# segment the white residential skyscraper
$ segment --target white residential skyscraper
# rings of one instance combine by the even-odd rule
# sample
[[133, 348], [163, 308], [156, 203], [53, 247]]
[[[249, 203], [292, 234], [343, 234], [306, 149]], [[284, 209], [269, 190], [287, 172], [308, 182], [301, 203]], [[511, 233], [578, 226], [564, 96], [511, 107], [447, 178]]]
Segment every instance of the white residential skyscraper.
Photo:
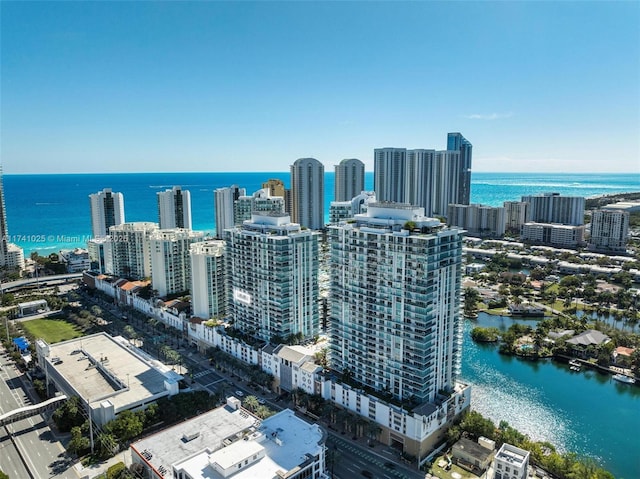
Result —
[[253, 214], [251, 220], [227, 232], [226, 245], [229, 291], [229, 312], [237, 327], [246, 333], [265, 340], [270, 340], [276, 336], [283, 338], [293, 335], [309, 339], [319, 332], [318, 233], [307, 229], [303, 230], [299, 224], [291, 223], [289, 216], [284, 214], [261, 215]]
[[92, 238], [87, 242], [87, 246], [89, 257], [91, 264], [91, 270], [99, 272], [103, 274], [114, 274], [113, 263], [113, 244], [111, 236], [106, 236], [99, 238]]
[[345, 159], [335, 166], [334, 189], [334, 201], [349, 201], [364, 190], [364, 181], [365, 167], [363, 162], [357, 159]]
[[192, 244], [203, 240], [204, 233], [180, 228], [164, 230], [157, 230], [152, 233], [149, 238], [151, 254], [152, 283], [153, 289], [157, 291], [160, 297], [164, 297], [170, 294], [181, 293], [189, 290], [191, 286], [191, 266], [190, 249]]
[[124, 201], [122, 193], [112, 192], [111, 188], [106, 188], [101, 191], [89, 195], [92, 225], [92, 233], [93, 237], [102, 237], [108, 235], [110, 227], [120, 225], [125, 222]]
[[278, 196], [270, 196], [268, 188], [264, 188], [257, 191], [252, 196], [241, 196], [234, 202], [234, 219], [235, 225], [240, 225], [246, 220], [251, 219], [252, 213], [285, 213], [284, 197]]
[[[149, 237], [152, 233], [158, 229], [158, 224], [149, 222], [134, 222], [113, 226], [109, 230], [109, 234], [111, 238], [111, 244], [110, 248], [112, 255], [112, 271], [114, 275], [135, 280], [140, 280], [151, 277], [151, 257]], [[108, 255], [109, 247], [103, 252]], [[108, 259], [105, 259], [105, 264], [108, 264]]]
[[377, 200], [383, 202], [392, 202], [405, 203], [407, 200], [406, 148], [381, 148], [374, 150], [374, 188]]
[[562, 196], [558, 193], [545, 193], [536, 195], [522, 196], [522, 201], [529, 203], [527, 214], [527, 222], [548, 223], [552, 223], [577, 226], [584, 224], [585, 202], [585, 197], [580, 197]]
[[386, 201], [411, 204], [423, 207], [428, 216], [435, 215], [446, 216], [448, 204], [469, 204], [472, 145], [458, 133], [450, 133], [448, 137], [448, 149], [441, 151], [430, 149], [381, 148], [374, 150], [374, 187], [378, 201]]
[[466, 230], [469, 235], [483, 237], [489, 237], [500, 238], [504, 236], [505, 230], [505, 211], [503, 207], [493, 207], [477, 204], [466, 205], [450, 204], [448, 208], [447, 221], [448, 225]]
[[246, 192], [245, 188], [241, 188], [236, 185], [231, 185], [233, 186], [216, 189], [214, 193], [215, 214], [216, 228], [216, 237], [222, 240], [224, 230], [232, 227], [235, 225], [234, 214], [234, 205], [236, 200], [241, 196], [245, 196]]
[[529, 206], [529, 203], [520, 201], [505, 201], [503, 204], [505, 211], [505, 226], [506, 230], [519, 233], [523, 224], [526, 222], [527, 214], [527, 210]]
[[157, 193], [158, 213], [160, 229], [166, 229], [179, 228], [192, 229], [191, 206], [190, 192], [187, 190], [182, 190], [180, 186], [174, 186], [173, 188]]
[[629, 221], [630, 217], [629, 212], [618, 210], [593, 210], [591, 218], [591, 235], [589, 243], [589, 249], [597, 251], [621, 253], [625, 253], [628, 240], [629, 226]]
[[330, 362], [332, 369], [349, 376], [358, 383], [381, 392], [387, 392], [401, 400], [413, 400], [419, 403], [435, 403], [439, 390], [452, 391], [460, 368], [462, 345], [462, 321], [460, 306], [462, 235], [457, 229], [446, 229], [439, 220], [424, 217], [422, 208], [401, 204], [369, 204], [367, 213], [355, 216], [356, 222], [329, 226], [331, 291], [330, 306]]
[[194, 316], [205, 319], [222, 317], [226, 316], [227, 311], [225, 245], [225, 241], [217, 240], [200, 242], [192, 244], [190, 249], [191, 267], [191, 297], [192, 311]]
[[324, 167], [322, 163], [316, 159], [312, 158], [302, 158], [297, 160], [290, 166], [291, 182], [292, 212], [291, 217], [292, 221], [301, 225], [318, 231], [324, 227]]

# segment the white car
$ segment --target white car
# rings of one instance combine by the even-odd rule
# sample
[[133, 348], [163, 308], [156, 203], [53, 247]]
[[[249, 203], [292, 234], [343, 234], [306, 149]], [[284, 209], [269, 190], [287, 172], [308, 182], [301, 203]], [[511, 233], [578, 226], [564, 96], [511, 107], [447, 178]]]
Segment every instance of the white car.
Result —
[[234, 392], [237, 397], [243, 397], [244, 395], [244, 393], [242, 391], [238, 390]]
[[266, 401], [262, 398], [259, 398], [258, 401], [259, 404], [264, 405]]

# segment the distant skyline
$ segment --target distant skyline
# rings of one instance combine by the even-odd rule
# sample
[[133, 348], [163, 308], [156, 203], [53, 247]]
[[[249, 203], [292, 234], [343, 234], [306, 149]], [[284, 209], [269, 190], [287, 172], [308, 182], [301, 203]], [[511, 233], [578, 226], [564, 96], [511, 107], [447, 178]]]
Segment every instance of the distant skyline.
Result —
[[640, 2], [29, 2], [1, 1], [0, 6], [0, 158], [5, 173], [153, 172], [158, 171], [287, 171], [297, 158], [314, 157], [329, 171], [344, 158], [358, 158], [373, 172], [373, 148], [392, 147], [446, 149], [446, 133], [460, 131], [473, 145], [473, 172], [640, 172]]

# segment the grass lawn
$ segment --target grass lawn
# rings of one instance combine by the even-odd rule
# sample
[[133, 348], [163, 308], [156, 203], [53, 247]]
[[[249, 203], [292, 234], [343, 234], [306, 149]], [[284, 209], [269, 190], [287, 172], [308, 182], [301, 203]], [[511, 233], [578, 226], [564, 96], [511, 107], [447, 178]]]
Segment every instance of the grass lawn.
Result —
[[498, 307], [500, 308], [486, 309], [485, 312], [492, 315], [501, 316], [510, 316], [510, 314], [507, 308], [505, 307]]
[[439, 466], [438, 467], [438, 462], [442, 459], [447, 462], [444, 456], [438, 456], [431, 467], [431, 473], [436, 475], [439, 479], [453, 479], [452, 473], [457, 472], [462, 479], [477, 479], [479, 477], [454, 464], [452, 465], [450, 470], [448, 471]]
[[37, 338], [41, 338], [50, 344], [83, 336], [83, 334], [76, 325], [62, 319], [58, 320], [52, 319], [32, 319], [34, 320], [24, 321], [20, 324], [27, 332]]

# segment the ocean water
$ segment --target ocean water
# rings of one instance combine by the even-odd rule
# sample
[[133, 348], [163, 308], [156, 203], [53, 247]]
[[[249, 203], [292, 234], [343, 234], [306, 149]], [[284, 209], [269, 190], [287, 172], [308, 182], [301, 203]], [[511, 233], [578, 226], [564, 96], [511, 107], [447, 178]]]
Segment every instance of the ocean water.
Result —
[[[561, 449], [595, 457], [618, 478], [640, 479], [640, 461], [633, 431], [640, 430], [640, 387], [617, 384], [608, 377], [592, 372], [572, 373], [561, 365], [547, 361], [531, 362], [499, 355], [492, 347], [474, 344], [466, 334], [461, 378], [473, 385], [472, 406], [498, 423], [502, 419], [536, 439], [550, 441]], [[44, 254], [84, 245], [91, 232], [88, 195], [107, 187], [124, 194], [126, 221], [157, 221], [156, 192], [179, 185], [191, 192], [194, 229], [213, 233], [215, 226], [213, 192], [216, 188], [238, 184], [251, 194], [270, 178], [281, 178], [288, 187], [289, 173], [153, 173], [149, 174], [63, 175], [4, 175], [5, 198], [10, 239], [24, 248], [27, 256], [32, 250]], [[497, 206], [508, 200], [519, 200], [520, 196], [553, 191], [564, 195], [591, 196], [640, 190], [640, 174], [521, 174], [473, 173], [472, 178], [472, 202]], [[327, 173], [325, 180], [325, 212], [333, 196], [333, 173]], [[479, 323], [502, 327], [493, 323], [503, 319], [481, 315]], [[373, 173], [367, 173], [365, 187], [373, 190]], [[468, 334], [471, 323], [465, 325]]]
[[[214, 233], [215, 219], [213, 193], [215, 189], [235, 184], [245, 188], [248, 194], [255, 192], [266, 179], [279, 178], [289, 187], [289, 174], [282, 172], [264, 173], [155, 173], [109, 174], [35, 175], [4, 175], [5, 199], [10, 240], [23, 248], [27, 257], [33, 250], [43, 254], [76, 247], [84, 247], [91, 233], [91, 225], [88, 195], [107, 187], [124, 194], [126, 221], [157, 221], [156, 193], [178, 184], [191, 192], [193, 229]], [[640, 173], [628, 174], [538, 174], [516, 173], [473, 173], [471, 189], [472, 202], [498, 206], [508, 200], [519, 200], [520, 196], [553, 191], [561, 194], [587, 197], [640, 190]], [[334, 195], [334, 173], [330, 172], [325, 174], [325, 212], [328, 219], [329, 204]], [[373, 190], [373, 172], [367, 172], [364, 188]]]

